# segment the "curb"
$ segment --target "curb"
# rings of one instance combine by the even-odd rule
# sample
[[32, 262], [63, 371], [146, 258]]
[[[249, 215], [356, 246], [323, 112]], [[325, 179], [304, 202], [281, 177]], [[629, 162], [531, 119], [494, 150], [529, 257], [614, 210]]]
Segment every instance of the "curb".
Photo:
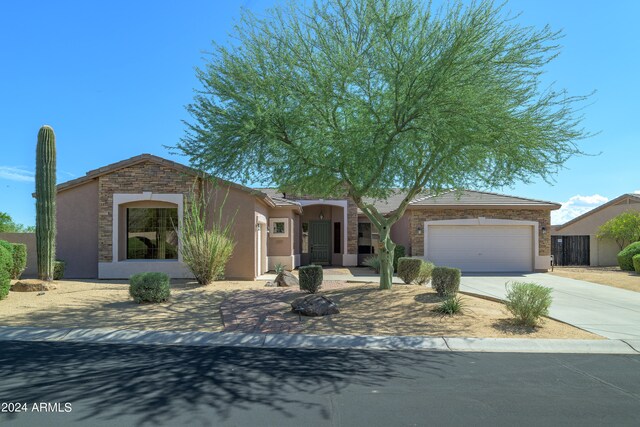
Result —
[[548, 353], [593, 354], [640, 354], [640, 340], [570, 340], [548, 339], [486, 338], [396, 336], [315, 335], [299, 334], [251, 334], [216, 332], [187, 332], [98, 329], [42, 329], [30, 327], [10, 327], [0, 326], [0, 341], [93, 343], [141, 345], [222, 347], [223, 346], [257, 348], [320, 349], [396, 350], [436, 351], [449, 352]]

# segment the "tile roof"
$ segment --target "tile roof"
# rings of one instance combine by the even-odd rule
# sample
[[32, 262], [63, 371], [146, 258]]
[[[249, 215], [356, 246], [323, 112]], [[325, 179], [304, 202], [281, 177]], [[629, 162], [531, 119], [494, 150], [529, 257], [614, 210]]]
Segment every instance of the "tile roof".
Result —
[[469, 190], [462, 190], [460, 191], [450, 191], [437, 195], [427, 195], [424, 197], [418, 197], [410, 202], [410, 206], [420, 207], [425, 206], [433, 207], [438, 206], [484, 206], [501, 207], [505, 206], [514, 207], [547, 207], [553, 209], [557, 209], [562, 206], [557, 203], [546, 201], [502, 194], [489, 192]]
[[[531, 207], [557, 209], [562, 205], [556, 203], [495, 193], [469, 190], [448, 191], [435, 196], [427, 191], [420, 194], [410, 202], [409, 207], [431, 208], [442, 207]], [[140, 163], [148, 161], [168, 166], [182, 172], [196, 176], [210, 176], [198, 170], [151, 154], [142, 154], [137, 156], [96, 169], [87, 172], [85, 176], [57, 185], [57, 190], [62, 191], [82, 184], [103, 175]], [[293, 197], [288, 197], [275, 188], [251, 188], [223, 180], [219, 180], [233, 187], [252, 194], [264, 200], [268, 205], [278, 207], [296, 207], [301, 210], [301, 204]], [[384, 200], [365, 198], [364, 202], [372, 204], [383, 214], [389, 213], [397, 208], [407, 194], [406, 190], [394, 189], [390, 197]], [[639, 199], [639, 195], [628, 195]]]
[[[128, 167], [145, 162], [151, 162], [170, 167], [180, 172], [199, 177], [211, 177], [209, 174], [173, 161], [165, 159], [161, 157], [146, 153], [136, 156], [89, 171], [86, 175], [57, 185], [56, 188], [58, 192], [72, 188], [99, 177], [116, 171]], [[275, 206], [275, 202], [266, 195], [258, 190], [218, 178], [218, 180], [229, 186], [251, 194], [263, 200], [270, 206]]]
[[[427, 191], [419, 194], [409, 204], [409, 208], [414, 207], [426, 208], [447, 207], [525, 207], [557, 209], [562, 206], [558, 203], [488, 192], [468, 190], [461, 191], [449, 191], [435, 195]], [[363, 199], [366, 203], [373, 204], [379, 212], [383, 214], [390, 213], [398, 207], [407, 194], [405, 190], [395, 189], [391, 196], [384, 200], [368, 198]], [[257, 189], [267, 194], [278, 205], [283, 205], [287, 203], [295, 203], [295, 197], [285, 198], [283, 193], [274, 188], [262, 188]]]
[[570, 220], [563, 224], [556, 225], [552, 225], [554, 231], [562, 229], [583, 219], [605, 208], [610, 206], [615, 205], [627, 199], [632, 199], [635, 201], [640, 203], [640, 194], [626, 193], [613, 199], [608, 202], [603, 204], [588, 211], [577, 217]]

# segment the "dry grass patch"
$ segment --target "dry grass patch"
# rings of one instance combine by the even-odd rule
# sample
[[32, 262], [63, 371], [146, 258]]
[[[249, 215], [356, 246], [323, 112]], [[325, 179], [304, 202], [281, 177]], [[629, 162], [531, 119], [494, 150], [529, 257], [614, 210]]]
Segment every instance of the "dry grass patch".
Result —
[[640, 275], [634, 272], [623, 271], [618, 267], [554, 267], [554, 271], [549, 273], [559, 276], [578, 280], [582, 280], [594, 283], [633, 291], [640, 292]]

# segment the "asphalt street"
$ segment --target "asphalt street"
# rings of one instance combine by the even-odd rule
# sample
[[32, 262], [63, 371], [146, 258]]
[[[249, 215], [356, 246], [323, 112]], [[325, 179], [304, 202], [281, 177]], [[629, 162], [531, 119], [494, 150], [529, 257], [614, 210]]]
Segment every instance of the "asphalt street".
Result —
[[[607, 426], [640, 425], [640, 356], [430, 352], [422, 351], [323, 350], [160, 346], [8, 341], [0, 344], [0, 413], [0, 424], [14, 426], [138, 426], [151, 425], [192, 426], [373, 426], [480, 425], [501, 426], [554, 425]], [[17, 404], [27, 412], [9, 413]]]

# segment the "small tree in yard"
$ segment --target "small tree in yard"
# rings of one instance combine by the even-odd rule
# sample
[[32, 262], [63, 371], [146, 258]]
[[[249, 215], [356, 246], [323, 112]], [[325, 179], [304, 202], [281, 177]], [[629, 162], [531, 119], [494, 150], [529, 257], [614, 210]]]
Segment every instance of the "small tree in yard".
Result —
[[[448, 189], [500, 187], [537, 177], [548, 180], [569, 157], [580, 152], [575, 142], [586, 136], [575, 113], [576, 102], [585, 99], [540, 87], [540, 73], [558, 53], [559, 32], [518, 26], [505, 10], [488, 0], [464, 6], [460, 1], [436, 11], [416, 0], [331, 0], [320, 3], [297, 2], [272, 10], [264, 18], [245, 13], [235, 32], [233, 45], [216, 45], [204, 69], [197, 70], [202, 89], [188, 109], [194, 119], [177, 148], [196, 166], [232, 180], [275, 185], [291, 194], [309, 194], [321, 198], [350, 197], [380, 232], [381, 289], [391, 289], [395, 245], [390, 238], [391, 226], [401, 218], [410, 202], [427, 188], [433, 195]], [[400, 187], [404, 196], [396, 210], [383, 214], [368, 200], [389, 198]]]
[[622, 213], [606, 222], [598, 228], [597, 239], [611, 239], [615, 240], [621, 250], [629, 244], [640, 240], [640, 212], [636, 211], [628, 211]]
[[[200, 285], [207, 285], [223, 276], [226, 265], [232, 255], [235, 244], [232, 234], [233, 219], [228, 219], [224, 225], [223, 210], [226, 200], [226, 196], [220, 205], [211, 206], [207, 191], [207, 186], [202, 186], [198, 189], [195, 185], [189, 196], [189, 201], [185, 208], [181, 225], [182, 258]], [[209, 215], [210, 208], [215, 215]]]

